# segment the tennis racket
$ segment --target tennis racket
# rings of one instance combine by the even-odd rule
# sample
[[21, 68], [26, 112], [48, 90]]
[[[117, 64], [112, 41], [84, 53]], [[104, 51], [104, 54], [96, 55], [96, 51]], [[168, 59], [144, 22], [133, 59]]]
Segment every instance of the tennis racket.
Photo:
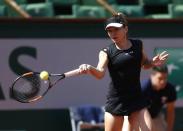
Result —
[[23, 74], [15, 79], [10, 89], [10, 94], [12, 98], [22, 103], [28, 103], [36, 101], [42, 98], [46, 95], [49, 90], [60, 81], [64, 79], [65, 78], [78, 75], [80, 74], [79, 69], [77, 69], [61, 74], [49, 74], [49, 75], [48, 79], [44, 80], [40, 78], [40, 72], [30, 72]]

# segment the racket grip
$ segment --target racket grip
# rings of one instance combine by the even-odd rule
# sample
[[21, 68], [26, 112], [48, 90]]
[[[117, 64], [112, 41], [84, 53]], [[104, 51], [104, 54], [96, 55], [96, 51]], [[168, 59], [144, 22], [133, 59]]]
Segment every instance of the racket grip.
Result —
[[77, 69], [64, 73], [65, 77], [70, 77], [80, 75], [80, 70], [78, 69]]

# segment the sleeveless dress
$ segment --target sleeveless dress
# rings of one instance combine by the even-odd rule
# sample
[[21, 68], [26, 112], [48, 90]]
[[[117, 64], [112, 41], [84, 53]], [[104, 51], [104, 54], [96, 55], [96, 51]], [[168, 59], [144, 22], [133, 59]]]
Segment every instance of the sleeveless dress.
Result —
[[142, 41], [139, 40], [129, 39], [131, 41], [132, 45], [129, 49], [124, 50], [120, 50], [116, 48], [115, 44], [112, 44], [102, 50], [107, 53], [109, 62], [108, 65], [109, 74], [111, 78], [111, 80], [108, 91], [107, 95], [107, 99], [105, 107], [105, 111], [110, 113], [114, 115], [123, 115], [121, 116], [129, 115], [133, 112], [141, 109], [147, 106], [148, 104], [146, 100], [144, 98], [141, 91], [140, 78], [141, 67], [142, 53]]

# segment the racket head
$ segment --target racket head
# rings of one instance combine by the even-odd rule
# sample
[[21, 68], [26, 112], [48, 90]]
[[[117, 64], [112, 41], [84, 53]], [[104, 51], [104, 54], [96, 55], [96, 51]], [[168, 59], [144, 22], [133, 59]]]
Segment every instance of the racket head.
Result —
[[48, 91], [51, 86], [51, 85], [49, 77], [48, 80], [42, 80], [39, 75], [40, 75], [40, 73], [34, 72], [29, 72], [20, 76], [16, 79], [14, 81], [10, 89], [10, 94], [12, 98], [22, 103], [28, 103], [36, 101], [42, 98]]

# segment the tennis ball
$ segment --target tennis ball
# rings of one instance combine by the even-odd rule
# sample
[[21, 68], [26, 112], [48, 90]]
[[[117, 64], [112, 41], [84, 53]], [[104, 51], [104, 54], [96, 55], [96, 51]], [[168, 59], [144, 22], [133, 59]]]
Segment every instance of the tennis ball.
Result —
[[42, 71], [40, 74], [40, 78], [43, 80], [48, 80], [49, 76], [49, 73], [46, 71]]

